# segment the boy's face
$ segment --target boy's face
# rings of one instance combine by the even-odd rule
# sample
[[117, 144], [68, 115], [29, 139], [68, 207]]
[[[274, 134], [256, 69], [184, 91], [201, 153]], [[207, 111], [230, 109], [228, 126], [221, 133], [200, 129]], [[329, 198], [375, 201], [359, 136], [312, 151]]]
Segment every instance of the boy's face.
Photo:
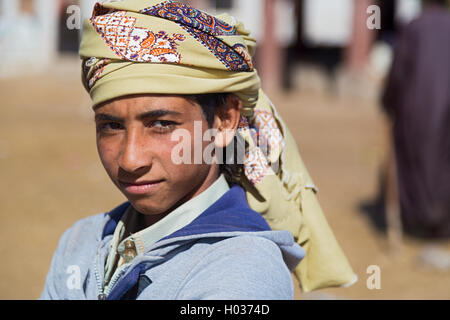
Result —
[[[175, 164], [172, 158], [172, 151], [175, 145], [180, 144], [180, 140], [172, 141], [171, 137], [174, 130], [185, 129], [190, 135], [190, 153], [194, 155], [194, 121], [201, 122], [202, 133], [200, 139], [209, 127], [199, 105], [182, 97], [165, 95], [143, 95], [117, 99], [98, 107], [95, 111], [95, 117], [97, 132], [97, 146], [102, 163], [113, 182], [131, 203], [136, 210], [148, 216], [165, 215], [168, 211], [199, 194], [212, 184], [218, 177], [218, 166], [206, 164], [191, 164], [185, 163]], [[201, 141], [202, 149], [210, 142]]]

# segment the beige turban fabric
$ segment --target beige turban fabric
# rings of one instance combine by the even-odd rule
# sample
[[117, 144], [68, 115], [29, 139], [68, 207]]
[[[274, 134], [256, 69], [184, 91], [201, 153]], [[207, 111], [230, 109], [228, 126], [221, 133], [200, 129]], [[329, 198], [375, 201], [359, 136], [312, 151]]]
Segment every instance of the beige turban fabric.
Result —
[[229, 15], [213, 16], [177, 1], [138, 0], [126, 0], [97, 4], [91, 19], [85, 21], [80, 50], [80, 55], [83, 60], [82, 72], [84, 85], [92, 97], [94, 107], [113, 98], [135, 94], [155, 93], [160, 94], [185, 94], [234, 93], [244, 102], [238, 135], [247, 141], [248, 149], [245, 154], [244, 173], [239, 179], [245, 189], [250, 207], [261, 214], [274, 230], [289, 230], [306, 252], [306, 256], [294, 271], [304, 292], [321, 288], [348, 285], [354, 282], [356, 277], [329, 227], [316, 198], [316, 189], [302, 161], [294, 139], [273, 105], [260, 88], [260, 80], [252, 63], [252, 56], [256, 44], [242, 24]]

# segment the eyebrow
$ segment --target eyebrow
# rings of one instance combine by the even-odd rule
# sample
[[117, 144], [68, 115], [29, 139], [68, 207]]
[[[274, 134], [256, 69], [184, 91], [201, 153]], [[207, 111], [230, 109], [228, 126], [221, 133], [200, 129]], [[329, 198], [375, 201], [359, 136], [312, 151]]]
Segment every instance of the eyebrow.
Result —
[[95, 121], [110, 121], [119, 122], [123, 120], [123, 119], [108, 114], [102, 113], [95, 115]]
[[176, 111], [164, 109], [156, 109], [158, 110], [154, 110], [146, 112], [143, 113], [138, 116], [139, 119], [152, 118], [157, 118], [168, 115], [182, 115], [182, 113]]
[[[137, 118], [141, 120], [143, 119], [152, 118], [157, 118], [168, 115], [181, 115], [182, 113], [175, 111], [164, 109], [158, 109], [139, 114]], [[122, 118], [118, 117], [105, 113], [100, 113], [95, 115], [95, 120], [98, 121], [107, 121], [122, 122], [123, 120]]]

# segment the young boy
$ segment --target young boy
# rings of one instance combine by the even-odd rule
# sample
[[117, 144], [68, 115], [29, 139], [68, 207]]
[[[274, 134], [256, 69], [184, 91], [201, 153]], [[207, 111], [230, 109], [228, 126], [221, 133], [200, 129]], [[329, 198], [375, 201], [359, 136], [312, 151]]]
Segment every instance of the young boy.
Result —
[[[64, 233], [56, 250], [41, 299], [292, 299], [294, 290], [291, 273], [305, 255], [299, 241], [312, 248], [302, 226], [307, 224], [299, 219], [300, 191], [308, 200], [313, 186], [296, 187], [294, 175], [289, 175], [290, 165], [299, 161], [292, 161], [291, 137], [270, 103], [260, 89], [259, 79], [251, 61], [254, 42], [242, 25], [229, 16], [214, 17], [179, 2], [147, 0], [127, 0], [97, 5], [92, 18], [85, 23], [80, 51], [83, 61], [83, 83], [92, 97], [97, 131], [97, 145], [101, 161], [112, 181], [129, 201], [109, 212], [81, 220]], [[334, 242], [326, 242], [324, 253], [335, 248]], [[276, 226], [278, 231], [272, 231], [266, 220]], [[338, 268], [345, 280], [347, 270]]]

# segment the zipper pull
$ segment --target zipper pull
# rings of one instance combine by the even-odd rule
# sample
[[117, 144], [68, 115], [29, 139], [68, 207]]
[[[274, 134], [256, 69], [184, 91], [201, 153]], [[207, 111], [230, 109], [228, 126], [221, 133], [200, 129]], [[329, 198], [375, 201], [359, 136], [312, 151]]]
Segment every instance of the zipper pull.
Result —
[[106, 294], [102, 293], [98, 295], [98, 300], [106, 300]]

